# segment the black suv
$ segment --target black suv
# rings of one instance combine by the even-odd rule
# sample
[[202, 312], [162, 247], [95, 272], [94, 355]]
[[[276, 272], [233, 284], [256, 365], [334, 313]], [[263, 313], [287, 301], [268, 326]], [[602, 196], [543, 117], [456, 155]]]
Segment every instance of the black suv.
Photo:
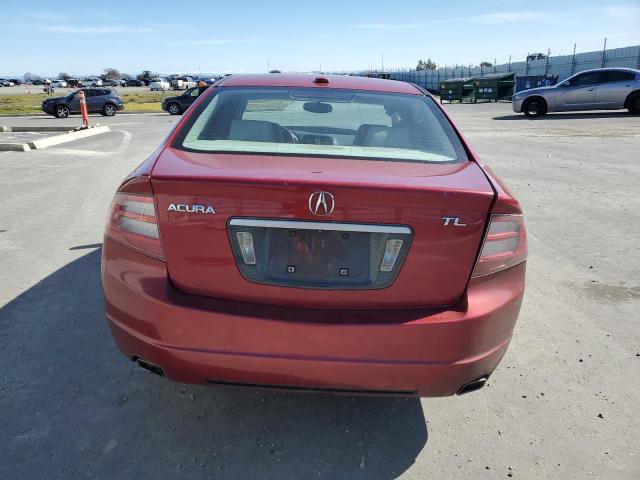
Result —
[[[90, 113], [100, 113], [106, 116], [114, 116], [120, 110], [124, 109], [124, 103], [122, 99], [114, 90], [102, 88], [87, 88], [81, 90], [85, 92], [87, 111]], [[70, 93], [63, 97], [49, 98], [42, 103], [42, 111], [50, 115], [53, 115], [58, 118], [66, 118], [73, 113], [80, 113], [80, 100], [77, 94], [80, 90]]]
[[202, 87], [193, 87], [186, 90], [185, 92], [178, 96], [168, 97], [162, 100], [162, 109], [168, 112], [172, 115], [176, 115], [184, 113], [189, 107], [209, 86], [204, 86]]

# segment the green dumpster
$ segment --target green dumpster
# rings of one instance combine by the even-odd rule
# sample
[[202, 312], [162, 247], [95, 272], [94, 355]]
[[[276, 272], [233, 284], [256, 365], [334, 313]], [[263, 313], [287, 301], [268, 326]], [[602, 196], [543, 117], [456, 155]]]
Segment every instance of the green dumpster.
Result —
[[501, 100], [510, 100], [513, 94], [515, 82], [515, 73], [496, 73], [494, 74], [489, 74], [476, 78], [474, 82], [474, 93], [475, 101], [480, 100], [496, 101]]
[[452, 78], [440, 82], [439, 87], [440, 102], [447, 101], [451, 102], [456, 101], [461, 102], [466, 101], [473, 102], [474, 86], [474, 79], [470, 77], [466, 78]]

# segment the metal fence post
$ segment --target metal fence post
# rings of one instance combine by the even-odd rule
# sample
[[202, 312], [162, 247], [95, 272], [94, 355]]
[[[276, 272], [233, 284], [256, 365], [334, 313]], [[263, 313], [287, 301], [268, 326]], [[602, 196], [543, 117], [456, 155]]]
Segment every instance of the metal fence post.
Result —
[[548, 70], [549, 58], [550, 55], [548, 54], [546, 58], [545, 64], [545, 68], [544, 72], [545, 76], [548, 74]]

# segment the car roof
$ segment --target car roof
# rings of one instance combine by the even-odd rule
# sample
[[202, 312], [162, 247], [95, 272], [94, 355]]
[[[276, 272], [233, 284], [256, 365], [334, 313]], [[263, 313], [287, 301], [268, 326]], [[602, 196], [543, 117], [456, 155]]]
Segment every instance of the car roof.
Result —
[[584, 70], [576, 73], [575, 75], [583, 73], [597, 72], [602, 71], [624, 71], [639, 74], [640, 70], [636, 69], [629, 68], [623, 67], [603, 67], [605, 68], [600, 68]]
[[[410, 83], [398, 81], [353, 76], [339, 75], [309, 74], [253, 74], [251, 75], [232, 75], [224, 77], [219, 81], [218, 86], [231, 87], [273, 87], [324, 88], [358, 90], [419, 95], [423, 94], [419, 89]], [[318, 83], [314, 81], [318, 78], [326, 79], [329, 83]]]

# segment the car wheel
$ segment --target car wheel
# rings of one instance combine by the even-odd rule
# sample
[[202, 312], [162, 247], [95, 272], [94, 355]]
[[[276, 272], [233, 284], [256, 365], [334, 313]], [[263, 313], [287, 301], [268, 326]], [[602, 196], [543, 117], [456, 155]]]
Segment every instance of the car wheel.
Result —
[[66, 118], [68, 117], [70, 113], [69, 108], [63, 105], [60, 105], [55, 107], [54, 112], [54, 116], [58, 118]]
[[547, 106], [546, 102], [543, 98], [539, 97], [532, 97], [524, 101], [522, 108], [523, 113], [527, 116], [541, 116], [547, 114]]
[[172, 103], [170, 103], [167, 108], [169, 113], [172, 115], [178, 115], [182, 113], [179, 104], [178, 104], [174, 102]]
[[640, 114], [640, 93], [636, 92], [636, 93], [632, 94], [625, 103], [630, 113], [639, 114]]
[[103, 111], [103, 115], [106, 116], [112, 116], [116, 115], [117, 111], [117, 110], [116, 106], [110, 103], [109, 103], [104, 106]]

